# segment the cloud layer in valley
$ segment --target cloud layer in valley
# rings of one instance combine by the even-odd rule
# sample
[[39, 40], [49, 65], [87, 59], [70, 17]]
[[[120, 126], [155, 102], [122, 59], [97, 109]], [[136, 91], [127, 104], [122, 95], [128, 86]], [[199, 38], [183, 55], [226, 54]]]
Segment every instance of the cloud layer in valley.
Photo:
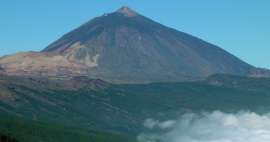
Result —
[[176, 120], [170, 120], [162, 122], [158, 121], [159, 120], [147, 119], [143, 125], [152, 132], [143, 133], [138, 136], [138, 141], [141, 142], [270, 142], [270, 114], [260, 115], [255, 113], [249, 112], [240, 112], [236, 114], [231, 114], [225, 113], [218, 111], [210, 113], [196, 114], [187, 114], [183, 115], [180, 119]]

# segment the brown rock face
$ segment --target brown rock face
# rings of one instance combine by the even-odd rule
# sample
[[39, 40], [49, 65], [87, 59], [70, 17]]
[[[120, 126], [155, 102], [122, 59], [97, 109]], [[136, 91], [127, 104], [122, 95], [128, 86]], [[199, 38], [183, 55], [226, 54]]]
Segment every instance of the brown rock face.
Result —
[[38, 53], [22, 53], [11, 56], [4, 57], [0, 59], [0, 64], [9, 74], [31, 74], [54, 75], [76, 76], [85, 75], [94, 78], [99, 78], [110, 82], [119, 83], [135, 83], [185, 81], [201, 79], [213, 74], [218, 73], [240, 75], [249, 75], [250, 70], [257, 70], [254, 67], [240, 60], [236, 57], [216, 46], [200, 39], [157, 23], [141, 15], [127, 7], [123, 7], [115, 12], [98, 17], [84, 24], [78, 28], [68, 33], [50, 45], [42, 51]]
[[3, 69], [7, 74], [18, 75], [45, 75], [54, 76], [58, 75], [83, 74], [86, 68], [82, 65], [71, 60], [66, 59], [64, 56], [47, 53], [31, 52], [26, 52], [8, 56], [6, 56], [0, 59], [0, 64]]
[[130, 7], [124, 6], [122, 7], [115, 12], [117, 12], [122, 14], [128, 17], [133, 17], [139, 15], [134, 11], [129, 8]]

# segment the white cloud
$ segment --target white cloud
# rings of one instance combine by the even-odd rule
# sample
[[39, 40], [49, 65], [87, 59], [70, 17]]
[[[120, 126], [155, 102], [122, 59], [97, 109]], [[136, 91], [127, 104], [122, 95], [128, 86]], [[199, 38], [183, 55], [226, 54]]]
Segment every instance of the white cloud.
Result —
[[174, 126], [176, 122], [177, 121], [172, 120], [168, 120], [163, 122], [161, 122], [157, 120], [150, 119], [146, 119], [144, 123], [144, 127], [145, 127], [149, 129], [159, 128], [160, 129], [168, 129]]
[[149, 128], [147, 129], [152, 129], [160, 122], [152, 119], [146, 119], [144, 123], [144, 127]]
[[156, 132], [151, 133], [143, 133], [138, 136], [139, 142], [270, 142], [270, 115], [266, 114], [262, 115], [250, 112], [240, 112], [236, 114], [231, 114], [225, 113], [217, 111], [210, 113], [206, 113], [198, 115], [196, 114], [186, 114], [182, 116], [179, 120], [172, 120], [161, 122], [157, 120], [149, 119], [145, 120], [144, 126]]

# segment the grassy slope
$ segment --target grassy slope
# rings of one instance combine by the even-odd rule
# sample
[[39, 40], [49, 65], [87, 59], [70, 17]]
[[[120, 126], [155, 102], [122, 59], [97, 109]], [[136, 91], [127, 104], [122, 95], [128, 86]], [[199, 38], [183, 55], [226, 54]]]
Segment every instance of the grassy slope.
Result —
[[3, 116], [3, 114], [0, 118], [0, 134], [9, 136], [13, 138], [14, 138], [20, 142], [130, 142], [134, 141], [133, 139], [123, 136], [114, 134], [104, 133], [99, 133], [99, 132], [80, 129], [58, 125], [53, 124], [34, 121], [25, 120], [21, 118], [12, 116]]
[[249, 110], [259, 112], [263, 112], [270, 109], [270, 79], [259, 79], [230, 76], [217, 75], [212, 77], [208, 80], [203, 82], [183, 83], [160, 83], [141, 85], [109, 85], [101, 89], [94, 89], [86, 86], [76, 90], [72, 90], [63, 86], [59, 89], [49, 81], [44, 84], [37, 81], [25, 80], [18, 82], [14, 79], [3, 79], [2, 90], [11, 94], [11, 99], [6, 98], [0, 101], [0, 110], [4, 110], [10, 114], [19, 114], [31, 119], [35, 119], [45, 121], [50, 121], [66, 125], [103, 131], [128, 133], [129, 134], [135, 134], [141, 131], [143, 121], [147, 118], [163, 119], [174, 118], [183, 113], [192, 112], [220, 110], [229, 112], [243, 110]]

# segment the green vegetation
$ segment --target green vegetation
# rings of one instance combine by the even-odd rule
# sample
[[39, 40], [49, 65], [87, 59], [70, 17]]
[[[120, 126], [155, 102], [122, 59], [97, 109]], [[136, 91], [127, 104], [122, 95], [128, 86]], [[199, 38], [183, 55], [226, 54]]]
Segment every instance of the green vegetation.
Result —
[[[228, 112], [234, 112], [244, 110], [260, 113], [267, 112], [270, 108], [270, 79], [249, 78], [245, 77], [222, 75], [215, 75], [204, 81], [196, 82], [168, 83], [159, 83], [135, 85], [115, 85], [103, 83], [99, 81], [98, 87], [96, 81], [88, 86], [87, 83], [75, 89], [71, 89], [73, 81], [59, 80], [61, 79], [48, 80], [44, 82], [37, 79], [20, 79], [19, 83], [16, 78], [4, 77], [0, 78], [0, 88], [2, 95], [0, 102], [0, 110], [4, 110], [3, 113], [20, 115], [24, 118], [31, 120], [36, 120], [44, 122], [51, 122], [65, 126], [105, 132], [121, 133], [134, 136], [143, 130], [143, 121], [148, 118], [161, 119], [159, 120], [169, 119], [173, 119], [184, 113], [218, 110]], [[74, 84], [78, 84], [76, 81], [83, 82], [77, 79]], [[62, 87], [57, 87], [59, 83]]]
[[114, 134], [95, 132], [97, 131], [92, 131], [80, 129], [53, 124], [40, 122], [35, 121], [25, 120], [21, 118], [12, 116], [6, 116], [1, 115], [0, 120], [0, 134], [8, 136], [14, 138], [20, 142], [133, 142], [134, 140], [128, 137]]

